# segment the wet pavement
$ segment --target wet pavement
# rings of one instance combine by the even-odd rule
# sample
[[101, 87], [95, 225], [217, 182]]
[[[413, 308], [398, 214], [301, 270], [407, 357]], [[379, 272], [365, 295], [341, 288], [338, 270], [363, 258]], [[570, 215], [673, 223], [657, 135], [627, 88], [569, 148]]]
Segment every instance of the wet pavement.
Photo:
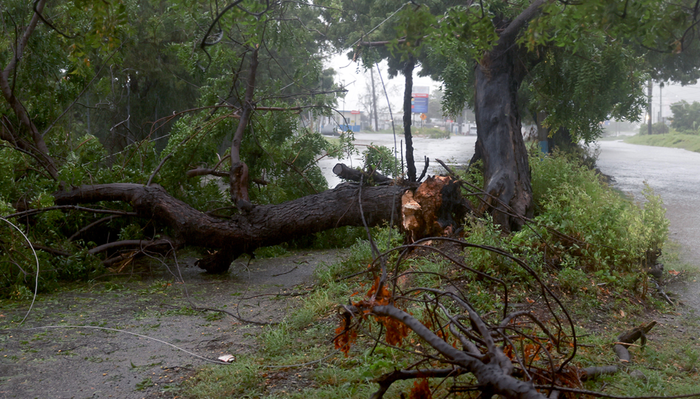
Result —
[[597, 164], [602, 172], [615, 178], [613, 186], [633, 196], [637, 200], [643, 200], [642, 192], [645, 182], [661, 197], [667, 210], [667, 216], [670, 221], [669, 238], [681, 245], [681, 256], [683, 261], [700, 267], [700, 154], [681, 149], [635, 145], [617, 141], [604, 141], [599, 143], [601, 151]]
[[[432, 139], [417, 137], [413, 138], [414, 156], [418, 176], [424, 168], [424, 156], [430, 157], [430, 163], [428, 174], [439, 174], [444, 172], [441, 167], [434, 159], [440, 159], [447, 164], [467, 164], [473, 155], [476, 139], [476, 135], [465, 136], [461, 135], [453, 135], [448, 139]], [[343, 159], [324, 159], [319, 162], [324, 175], [329, 183], [329, 187], [334, 187], [342, 181], [332, 173], [332, 169], [339, 161], [351, 167], [363, 166], [363, 159], [361, 153], [366, 150], [368, 145], [383, 146], [392, 149], [397, 148], [400, 160], [401, 149], [406, 146], [402, 142], [404, 136], [397, 134], [395, 142], [393, 134], [365, 133], [354, 133], [355, 139], [354, 143], [359, 153]]]
[[28, 303], [19, 303], [0, 309], [0, 398], [48, 398], [52, 399], [87, 398], [157, 399], [179, 395], [177, 386], [205, 364], [214, 363], [227, 368], [217, 357], [228, 354], [238, 357], [256, 353], [260, 344], [258, 337], [264, 329], [259, 325], [249, 324], [219, 313], [203, 313], [191, 309], [192, 304], [226, 310], [245, 319], [261, 322], [272, 322], [283, 319], [291, 310], [299, 306], [300, 297], [293, 293], [304, 293], [313, 281], [313, 274], [321, 265], [336, 262], [345, 252], [334, 250], [319, 251], [296, 251], [280, 257], [255, 259], [248, 264], [243, 259], [235, 261], [229, 273], [222, 275], [207, 275], [194, 265], [196, 258], [181, 259], [177, 268], [171, 264], [169, 271], [182, 276], [187, 285], [173, 281], [174, 275], [154, 266], [152, 275], [119, 283], [94, 281], [87, 286], [68, 291], [40, 294], [24, 325], [18, 325], [27, 311]]

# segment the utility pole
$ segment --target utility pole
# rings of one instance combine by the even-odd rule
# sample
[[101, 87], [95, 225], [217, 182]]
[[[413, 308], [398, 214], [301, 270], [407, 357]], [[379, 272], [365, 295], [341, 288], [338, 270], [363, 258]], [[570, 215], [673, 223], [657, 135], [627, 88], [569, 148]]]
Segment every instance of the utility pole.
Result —
[[648, 135], [652, 135], [652, 90], [653, 86], [652, 81], [653, 80], [649, 79], [648, 84], [648, 108], [647, 112], [648, 118]]
[[664, 86], [664, 84], [662, 81], [659, 86], [660, 93], [659, 104], [659, 122], [662, 123], [663, 123], [662, 109], [662, 90]]
[[372, 111], [374, 116], [374, 120], [375, 130], [376, 132], [378, 129], [378, 124], [377, 103], [377, 99], [375, 89], [375, 83], [373, 71], [374, 67], [373, 67], [371, 68], [370, 69], [371, 76], [372, 94]]

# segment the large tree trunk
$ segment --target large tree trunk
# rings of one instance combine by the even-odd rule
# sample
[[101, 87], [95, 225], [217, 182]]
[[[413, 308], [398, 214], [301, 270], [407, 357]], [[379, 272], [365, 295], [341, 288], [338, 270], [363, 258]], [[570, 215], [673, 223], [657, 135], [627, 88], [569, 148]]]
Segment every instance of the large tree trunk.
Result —
[[[482, 156], [485, 185], [484, 191], [492, 197], [487, 199], [493, 207], [494, 222], [501, 225], [505, 231], [518, 230], [524, 222], [517, 216], [530, 216], [532, 212], [532, 190], [530, 182], [531, 178], [527, 154], [521, 131], [521, 122], [517, 104], [517, 94], [522, 78], [515, 68], [514, 51], [500, 43], [495, 49], [484, 57], [476, 69], [476, 105], [475, 109], [478, 132], [476, 145], [478, 154]], [[510, 207], [516, 215], [511, 215], [504, 204]]]
[[362, 187], [362, 213], [359, 204], [360, 187], [356, 184], [342, 184], [334, 189], [277, 205], [263, 205], [254, 207], [246, 214], [239, 213], [227, 219], [212, 216], [199, 211], [170, 195], [159, 185], [147, 186], [129, 183], [113, 183], [115, 184], [90, 185], [55, 193], [55, 202], [59, 205], [87, 203], [102, 201], [123, 201], [129, 203], [140, 216], [151, 219], [172, 229], [177, 243], [215, 249], [221, 249], [205, 269], [217, 272], [227, 271], [231, 261], [242, 254], [251, 252], [259, 247], [280, 244], [296, 237], [343, 226], [363, 226], [363, 218], [370, 227], [393, 219], [395, 224], [399, 224], [401, 197], [406, 188], [397, 186]]
[[521, 132], [521, 122], [517, 102], [518, 91], [526, 72], [523, 66], [526, 57], [519, 54], [520, 50], [516, 43], [518, 32], [525, 27], [528, 21], [535, 17], [544, 1], [536, 0], [510, 23], [498, 17], [494, 19], [494, 24], [502, 30], [497, 45], [481, 59], [476, 68], [475, 112], [478, 131], [474, 158], [483, 160], [484, 190], [488, 195], [486, 201], [491, 204], [494, 222], [499, 224], [504, 231], [519, 230], [523, 224], [522, 216], [530, 217], [532, 213], [532, 192], [527, 150]]

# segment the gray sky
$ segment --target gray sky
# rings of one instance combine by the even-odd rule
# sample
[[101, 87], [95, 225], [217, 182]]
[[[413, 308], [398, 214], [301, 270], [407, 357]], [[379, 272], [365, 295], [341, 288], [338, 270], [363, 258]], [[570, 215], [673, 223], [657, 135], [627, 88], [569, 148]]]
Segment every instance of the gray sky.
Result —
[[658, 121], [659, 109], [660, 103], [662, 106], [662, 115], [664, 118], [671, 117], [670, 105], [685, 99], [689, 104], [695, 101], [700, 102], [700, 84], [693, 85], [684, 87], [678, 84], [665, 84], [664, 88], [661, 91], [661, 97], [659, 96], [660, 92], [658, 83], [654, 83], [652, 94], [652, 112], [653, 118], [652, 120], [654, 123]]
[[[343, 103], [343, 99], [339, 103], [339, 107], [348, 110], [362, 110], [359, 98], [366, 93], [370, 77], [369, 69], [365, 72], [363, 67], [357, 62], [353, 62], [347, 59], [345, 53], [331, 57], [327, 63], [327, 67], [333, 67], [336, 71], [336, 81], [340, 83], [344, 82], [348, 90]], [[386, 61], [379, 64], [381, 72], [392, 106], [394, 112], [400, 111], [402, 104], [402, 100], [404, 83], [403, 76], [399, 75], [393, 79], [389, 79]], [[418, 77], [417, 73], [419, 68], [414, 71], [413, 86], [431, 86], [430, 92], [431, 94], [439, 88], [439, 83], [425, 77]], [[386, 102], [384, 94], [381, 90], [381, 83], [375, 67], [375, 82], [379, 106], [385, 106]]]
[[[348, 90], [344, 100], [339, 101], [339, 107], [348, 110], [363, 110], [360, 104], [360, 97], [367, 92], [370, 78], [369, 71], [365, 71], [358, 62], [353, 62], [347, 59], [345, 53], [330, 57], [327, 66], [335, 69], [337, 73], [336, 78], [338, 82], [344, 82]], [[686, 86], [666, 83], [659, 97], [659, 86], [656, 82], [653, 87], [652, 100], [652, 107], [653, 123], [658, 121], [660, 103], [662, 107], [662, 116], [666, 118], [671, 116], [670, 105], [677, 102], [684, 100], [690, 103], [694, 101], [700, 102], [700, 84]], [[392, 110], [399, 113], [401, 109], [404, 82], [401, 74], [393, 79], [389, 79], [387, 70], [386, 61], [379, 64], [392, 105]], [[429, 86], [431, 94], [440, 88], [440, 83], [425, 77], [417, 77], [418, 67], [414, 73], [414, 86]], [[383, 91], [377, 91], [378, 103], [381, 107], [387, 105]], [[375, 68], [375, 82], [377, 90], [381, 90], [381, 84]]]

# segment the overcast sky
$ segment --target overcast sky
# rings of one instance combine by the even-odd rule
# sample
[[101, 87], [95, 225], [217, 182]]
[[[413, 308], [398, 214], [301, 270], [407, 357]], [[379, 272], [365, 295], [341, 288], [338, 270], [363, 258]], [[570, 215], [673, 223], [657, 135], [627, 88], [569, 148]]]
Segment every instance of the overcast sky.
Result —
[[[340, 100], [338, 107], [347, 110], [363, 110], [360, 104], [360, 97], [367, 92], [370, 80], [370, 73], [368, 69], [366, 72], [359, 62], [351, 62], [344, 53], [331, 57], [326, 66], [336, 69], [336, 81], [340, 83], [344, 83], [348, 91], [344, 100]], [[389, 79], [386, 61], [379, 64], [384, 81], [392, 106], [392, 112], [400, 112], [402, 105], [403, 89], [405, 82], [402, 75], [400, 74], [393, 79]], [[425, 77], [418, 77], [419, 68], [415, 68], [413, 86], [429, 86], [431, 94], [439, 88], [439, 83]], [[377, 102], [380, 106], [386, 106], [386, 98], [381, 90], [382, 86], [375, 67], [375, 79]]]
[[[344, 99], [339, 102], [339, 108], [347, 110], [363, 110], [359, 98], [367, 92], [370, 79], [369, 71], [365, 71], [358, 62], [351, 62], [344, 53], [331, 57], [326, 66], [336, 69], [336, 82], [345, 84], [348, 92]], [[694, 101], [700, 102], [700, 84], [685, 87], [678, 84], [665, 84], [659, 98], [659, 86], [656, 82], [653, 87], [652, 112], [654, 122], [658, 122], [659, 110], [659, 105], [662, 105], [662, 116], [666, 118], [671, 116], [670, 105], [677, 102], [684, 100], [690, 103]], [[404, 82], [403, 76], [399, 75], [393, 79], [389, 79], [387, 69], [386, 62], [382, 62], [379, 66], [392, 104], [392, 112], [401, 112]], [[414, 86], [429, 86], [431, 95], [440, 88], [440, 83], [426, 77], [418, 77], [418, 67], [414, 72]], [[377, 90], [378, 103], [381, 107], [386, 105], [385, 95], [381, 91], [381, 83], [375, 69], [375, 82]]]
[[653, 87], [652, 97], [652, 108], [653, 122], [658, 122], [659, 107], [661, 103], [662, 107], [662, 115], [664, 118], [671, 117], [670, 105], [685, 99], [689, 104], [695, 101], [700, 102], [700, 84], [684, 87], [677, 84], [665, 84], [664, 88], [661, 91], [661, 97], [659, 96], [660, 92], [658, 83], [655, 83]]

